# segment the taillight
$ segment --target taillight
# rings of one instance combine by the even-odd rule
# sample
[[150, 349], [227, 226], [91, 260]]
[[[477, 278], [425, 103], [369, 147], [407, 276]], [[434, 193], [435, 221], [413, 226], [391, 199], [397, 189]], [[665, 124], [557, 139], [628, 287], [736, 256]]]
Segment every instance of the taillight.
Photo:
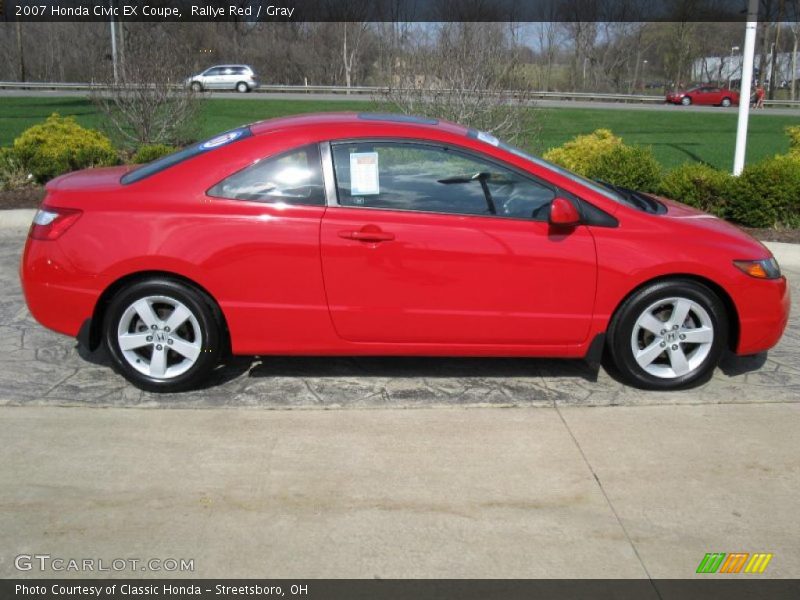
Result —
[[64, 232], [76, 222], [83, 212], [77, 209], [73, 209], [49, 207], [43, 207], [36, 212], [29, 233], [29, 237], [38, 240], [54, 240], [61, 236]]

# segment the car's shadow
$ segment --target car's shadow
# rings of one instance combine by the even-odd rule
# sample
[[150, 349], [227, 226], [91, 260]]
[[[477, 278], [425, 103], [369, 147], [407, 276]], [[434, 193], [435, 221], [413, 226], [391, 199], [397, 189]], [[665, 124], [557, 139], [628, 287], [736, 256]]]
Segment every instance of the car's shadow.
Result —
[[[342, 357], [336, 356], [310, 357], [280, 356], [250, 357], [249, 377], [359, 377], [418, 378], [504, 378], [545, 376], [568, 377], [579, 377], [589, 381], [597, 381], [597, 370], [583, 360], [514, 358], [399, 357], [375, 356]], [[236, 371], [241, 369], [245, 358], [235, 358], [228, 367]]]
[[[521, 377], [578, 378], [588, 382], [597, 382], [600, 366], [580, 359], [452, 357], [332, 356], [231, 356], [216, 369], [203, 387], [217, 387], [244, 376], [256, 378], [285, 377], [309, 378], [328, 377], [407, 378], [516, 378]], [[742, 358], [727, 351], [720, 364], [720, 369], [727, 377], [736, 377], [760, 369], [766, 361], [767, 352]], [[78, 344], [78, 353], [85, 360], [97, 365], [112, 368], [109, 356], [103, 348], [92, 352]], [[615, 381], [622, 382], [621, 378], [606, 357], [602, 363], [606, 371]]]

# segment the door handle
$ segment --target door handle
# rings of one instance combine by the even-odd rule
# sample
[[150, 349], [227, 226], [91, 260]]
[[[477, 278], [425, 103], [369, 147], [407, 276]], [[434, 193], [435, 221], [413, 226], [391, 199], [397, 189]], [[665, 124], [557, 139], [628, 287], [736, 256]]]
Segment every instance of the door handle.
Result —
[[395, 239], [395, 235], [393, 233], [385, 232], [378, 230], [363, 230], [348, 230], [340, 231], [338, 234], [340, 238], [355, 240], [365, 242], [376, 242], [391, 241]]

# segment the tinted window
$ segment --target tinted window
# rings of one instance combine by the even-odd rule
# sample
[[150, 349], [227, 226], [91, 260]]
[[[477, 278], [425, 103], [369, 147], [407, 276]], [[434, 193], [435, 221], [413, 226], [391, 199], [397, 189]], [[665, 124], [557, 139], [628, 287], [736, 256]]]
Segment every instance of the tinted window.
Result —
[[217, 184], [208, 191], [209, 196], [232, 199], [262, 202], [279, 202], [289, 204], [316, 205], [324, 205], [325, 199], [318, 145], [313, 144], [273, 157], [262, 160], [234, 174]]
[[336, 144], [332, 150], [340, 205], [348, 206], [475, 215], [495, 215], [501, 217], [547, 219], [549, 204], [555, 196], [553, 189], [495, 163], [447, 148], [418, 144], [382, 142]]
[[203, 142], [198, 143], [144, 165], [124, 175], [120, 180], [122, 184], [128, 184], [136, 182], [205, 152], [211, 151], [252, 135], [250, 128], [244, 127], [221, 134]]
[[560, 166], [533, 155], [529, 154], [522, 150], [499, 140], [490, 134], [472, 129], [467, 132], [468, 137], [479, 140], [492, 146], [500, 148], [526, 160], [538, 166], [546, 168], [555, 172], [573, 181], [582, 185], [603, 196], [619, 203], [631, 206], [631, 203], [619, 194], [595, 181], [588, 179], [570, 171]]
[[211, 68], [204, 72], [205, 77], [206, 76], [216, 76], [221, 74], [222, 70], [222, 69], [218, 68], [214, 67], [216, 68]]

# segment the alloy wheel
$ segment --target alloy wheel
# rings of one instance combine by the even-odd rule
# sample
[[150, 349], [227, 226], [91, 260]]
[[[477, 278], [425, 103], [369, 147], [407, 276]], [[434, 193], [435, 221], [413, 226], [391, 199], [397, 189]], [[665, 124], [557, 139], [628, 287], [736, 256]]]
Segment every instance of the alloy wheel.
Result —
[[202, 332], [197, 318], [185, 304], [168, 296], [155, 295], [140, 298], [129, 305], [122, 314], [117, 326], [117, 339], [121, 353], [129, 365], [141, 373], [154, 379], [167, 380], [180, 376], [191, 368], [197, 361], [202, 351]]
[[673, 297], [660, 300], [647, 307], [636, 320], [631, 337], [631, 347], [634, 359], [643, 370], [653, 376], [664, 379], [672, 379], [684, 376], [701, 367], [711, 351], [715, 333], [712, 319], [707, 311], [699, 303], [684, 297]]

